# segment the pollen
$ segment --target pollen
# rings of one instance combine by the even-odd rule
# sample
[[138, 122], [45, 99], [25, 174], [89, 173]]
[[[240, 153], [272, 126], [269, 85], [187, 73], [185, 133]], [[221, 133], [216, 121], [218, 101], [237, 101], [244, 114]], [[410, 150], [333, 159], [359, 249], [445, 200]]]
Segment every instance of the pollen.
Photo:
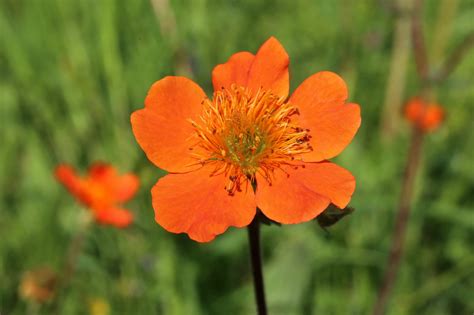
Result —
[[213, 98], [204, 100], [203, 105], [203, 111], [198, 121], [189, 120], [195, 131], [193, 135], [196, 142], [190, 152], [200, 165], [212, 165], [214, 169], [210, 176], [224, 175], [229, 179], [224, 188], [231, 195], [248, 188], [249, 183], [254, 186], [257, 173], [271, 184], [273, 176], [275, 170], [288, 166], [296, 169], [302, 165], [301, 155], [313, 150], [309, 143], [311, 130], [300, 128], [297, 123], [298, 108], [270, 91], [261, 89], [254, 94], [245, 88], [233, 85], [230, 89], [223, 89], [214, 93]]

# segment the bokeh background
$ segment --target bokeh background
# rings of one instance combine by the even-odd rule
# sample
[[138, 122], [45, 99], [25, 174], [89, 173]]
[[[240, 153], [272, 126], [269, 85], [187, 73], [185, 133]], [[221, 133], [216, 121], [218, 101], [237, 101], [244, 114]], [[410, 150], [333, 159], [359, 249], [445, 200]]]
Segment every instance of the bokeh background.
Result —
[[[141, 106], [151, 83], [169, 74], [188, 75], [212, 94], [210, 74], [214, 65], [225, 62], [232, 53], [243, 50], [255, 51], [271, 35], [278, 37], [290, 55], [291, 90], [311, 74], [321, 70], [332, 70], [343, 76], [350, 87], [350, 100], [361, 104], [363, 123], [353, 143], [335, 160], [355, 174], [358, 186], [351, 203], [356, 211], [325, 232], [314, 221], [294, 226], [263, 226], [264, 268], [270, 314], [370, 314], [387, 259], [411, 130], [408, 124], [393, 116], [394, 127], [387, 133], [383, 116], [386, 99], [396, 19], [405, 13], [394, 10], [392, 1], [236, 0], [232, 1], [100, 0], [1, 0], [0, 11], [0, 314], [51, 313], [48, 305], [32, 308], [17, 293], [23, 272], [44, 265], [61, 271], [69, 244], [78, 230], [78, 219], [83, 210], [53, 177], [55, 165], [65, 161], [84, 171], [95, 160], [111, 162], [123, 172], [134, 171], [141, 177], [141, 187], [137, 197], [126, 205], [136, 215], [136, 223], [124, 231], [96, 225], [88, 232], [72, 283], [55, 301], [59, 314], [88, 314], [101, 308], [94, 304], [108, 305], [111, 314], [253, 314], [254, 302], [246, 230], [232, 228], [209, 244], [197, 244], [183, 235], [170, 234], [154, 223], [150, 188], [163, 173], [148, 161], [132, 135], [128, 115]], [[448, 114], [444, 126], [426, 137], [409, 228], [405, 254], [387, 314], [472, 314], [474, 307], [474, 244], [473, 89], [474, 60], [472, 51], [435, 93]], [[474, 4], [472, 0], [425, 0], [424, 23], [428, 51], [435, 66], [473, 29]], [[420, 87], [410, 50], [400, 96], [403, 100], [416, 93]]]

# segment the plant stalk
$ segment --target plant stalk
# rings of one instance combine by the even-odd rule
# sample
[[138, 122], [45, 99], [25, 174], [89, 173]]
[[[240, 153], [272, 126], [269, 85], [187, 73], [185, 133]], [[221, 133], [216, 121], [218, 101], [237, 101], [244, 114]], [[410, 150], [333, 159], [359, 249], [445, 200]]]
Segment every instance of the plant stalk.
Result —
[[263, 276], [262, 267], [261, 251], [260, 244], [260, 223], [256, 217], [248, 227], [248, 233], [250, 249], [250, 255], [252, 268], [254, 287], [257, 310], [257, 315], [267, 315], [267, 310], [265, 297]]
[[82, 252], [84, 244], [90, 223], [91, 222], [86, 222], [79, 230], [70, 242], [67, 253], [64, 267], [59, 277], [57, 285], [55, 289], [58, 294], [54, 300], [50, 308], [50, 314], [61, 314], [58, 308], [61, 297], [60, 295], [67, 289], [73, 277], [76, 270], [77, 264], [79, 257]]
[[423, 138], [423, 132], [417, 128], [414, 128], [406, 166], [402, 184], [402, 188], [396, 220], [389, 257], [383, 280], [383, 283], [379, 291], [377, 300], [374, 308], [373, 315], [383, 315], [391, 293], [396, 281], [398, 272], [400, 265], [404, 247], [405, 235], [410, 213], [412, 199], [412, 195], [421, 153]]

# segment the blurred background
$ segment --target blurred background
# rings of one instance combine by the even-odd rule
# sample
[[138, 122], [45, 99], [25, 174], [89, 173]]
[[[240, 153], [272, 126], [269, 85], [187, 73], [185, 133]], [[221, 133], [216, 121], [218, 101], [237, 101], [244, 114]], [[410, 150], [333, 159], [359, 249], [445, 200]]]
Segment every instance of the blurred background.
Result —
[[[165, 76], [177, 74], [191, 77], [211, 95], [211, 68], [226, 61], [232, 53], [244, 50], [254, 52], [270, 35], [278, 38], [290, 54], [291, 91], [309, 75], [322, 70], [333, 70], [345, 78], [350, 88], [350, 101], [361, 103], [363, 124], [352, 144], [335, 161], [355, 174], [358, 186], [351, 203], [356, 211], [325, 232], [314, 221], [294, 226], [263, 226], [264, 270], [270, 314], [371, 314], [388, 255], [411, 129], [399, 116], [401, 103], [420, 89], [408, 36], [403, 30], [408, 14], [403, 8], [410, 0], [391, 1], [239, 0], [229, 1], [141, 0], [1, 0], [0, 5], [0, 314], [51, 314], [53, 308], [60, 314], [253, 314], [254, 302], [246, 230], [232, 228], [209, 244], [198, 244], [184, 235], [169, 234], [154, 222], [149, 189], [164, 172], [153, 166], [136, 143], [128, 120], [131, 112], [143, 106], [144, 97], [153, 82]], [[403, 261], [387, 314], [472, 314], [474, 307], [474, 245], [473, 88], [474, 59], [471, 51], [447, 80], [436, 89], [437, 101], [445, 107], [448, 116], [443, 126], [425, 139]], [[96, 160], [113, 163], [121, 172], [134, 171], [142, 179], [138, 196], [125, 206], [135, 213], [136, 223], [124, 230], [95, 225], [85, 237], [83, 249], [77, 260], [77, 269], [68, 288], [59, 294], [53, 303], [35, 306], [19, 297], [18, 288], [23, 274], [42, 265], [60, 272], [71, 241], [78, 232], [81, 208], [52, 175], [56, 164], [66, 161], [83, 171]], [[474, 4], [473, 0], [426, 0], [423, 21], [430, 61], [435, 68], [473, 28]]]

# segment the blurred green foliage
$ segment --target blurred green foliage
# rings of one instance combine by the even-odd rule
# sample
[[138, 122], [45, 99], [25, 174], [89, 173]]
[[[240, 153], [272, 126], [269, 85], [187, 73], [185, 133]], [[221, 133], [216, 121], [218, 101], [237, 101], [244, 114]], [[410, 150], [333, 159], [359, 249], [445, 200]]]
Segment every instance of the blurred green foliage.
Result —
[[[330, 70], [340, 73], [350, 85], [350, 100], [362, 104], [363, 124], [353, 143], [336, 161], [354, 173], [357, 179], [357, 189], [351, 204], [357, 211], [325, 232], [314, 222], [291, 226], [263, 226], [263, 238], [266, 288], [271, 314], [369, 314], [382, 276], [389, 247], [410, 130], [406, 124], [400, 126], [398, 135], [390, 142], [380, 142], [380, 119], [392, 46], [394, 16], [389, 1], [317, 1], [311, 0], [171, 1], [171, 13], [177, 22], [172, 32], [162, 31], [166, 17], [156, 15], [150, 1], [102, 0], [3, 0], [0, 4], [0, 305], [0, 314], [22, 314], [31, 309], [16, 293], [23, 271], [46, 264], [61, 271], [69, 243], [77, 231], [77, 219], [82, 210], [51, 175], [59, 162], [71, 163], [84, 171], [94, 160], [110, 161], [124, 171], [136, 171], [142, 180], [139, 196], [127, 205], [136, 214], [136, 224], [124, 231], [97, 225], [90, 230], [71, 285], [60, 295], [56, 306], [60, 314], [88, 314], [88, 302], [95, 298], [104, 298], [110, 305], [112, 314], [253, 314], [254, 303], [245, 230], [232, 228], [210, 244], [198, 244], [181, 235], [170, 234], [154, 223], [149, 190], [156, 180], [165, 174], [149, 163], [130, 132], [129, 114], [142, 106], [144, 97], [151, 84], [164, 76], [176, 74], [178, 62], [191, 64], [192, 78], [211, 93], [210, 73], [214, 65], [225, 62], [232, 53], [243, 50], [255, 51], [264, 40], [274, 34], [290, 54], [292, 90], [306, 77], [319, 70]], [[441, 129], [427, 137], [407, 239], [406, 251], [388, 314], [467, 314], [474, 310], [474, 255], [472, 251], [474, 242], [473, 89], [474, 58], [471, 53], [438, 91], [439, 102], [447, 108], [447, 122]], [[447, 50], [451, 50], [473, 27], [474, 6], [471, 0], [460, 0]], [[426, 1], [425, 28], [428, 44], [432, 38], [440, 0]], [[408, 77], [407, 98], [419, 89], [411, 57]], [[50, 314], [52, 305], [39, 308], [39, 314]]]

